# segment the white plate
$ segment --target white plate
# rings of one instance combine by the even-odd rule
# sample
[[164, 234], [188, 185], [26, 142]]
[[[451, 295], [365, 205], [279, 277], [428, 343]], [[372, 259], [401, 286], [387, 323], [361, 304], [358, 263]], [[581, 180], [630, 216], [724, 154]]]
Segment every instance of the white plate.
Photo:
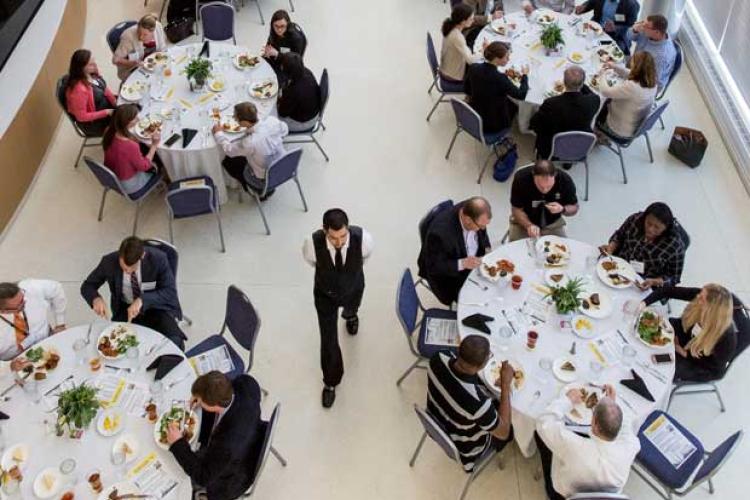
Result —
[[143, 98], [145, 89], [145, 83], [140, 80], [133, 81], [135, 82], [125, 84], [121, 87], [119, 96], [125, 100], [133, 102], [141, 100]]
[[[585, 33], [589, 31], [593, 32], [597, 37], [603, 33], [603, 28], [597, 23], [591, 20], [585, 21], [580, 23], [580, 29], [581, 33]], [[590, 26], [586, 29], [586, 25]]]
[[[552, 268], [545, 271], [545, 283], [552, 287], [562, 287], [566, 285], [570, 280], [570, 276], [564, 270], [560, 269]], [[562, 275], [562, 278], [558, 281], [553, 280], [552, 277], [554, 275]]]
[[512, 23], [507, 23], [500, 19], [496, 19], [491, 22], [490, 27], [494, 32], [502, 36], [510, 36], [515, 29], [515, 25]]
[[[169, 444], [160, 442], [160, 428], [162, 420], [165, 416], [170, 410], [167, 410], [160, 415], [155, 424], [153, 430], [153, 434], [154, 440], [158, 447], [164, 450], [169, 450]], [[188, 443], [192, 444], [197, 440], [200, 429], [200, 420], [198, 417], [197, 413], [193, 410], [192, 415], [195, 421], [195, 424], [193, 428], [193, 434]]]
[[[117, 411], [112, 410], [101, 411], [98, 417], [96, 427], [98, 432], [105, 437], [110, 437], [122, 432], [124, 425], [124, 415]], [[104, 426], [104, 422], [108, 417], [111, 422], [116, 424], [114, 428], [107, 430]]]
[[[484, 377], [486, 382], [493, 387], [495, 382], [500, 376], [500, 372], [503, 360], [493, 357], [487, 364], [484, 369]], [[515, 371], [521, 373], [523, 377], [515, 378], [511, 385], [514, 392], [523, 390], [526, 385], [527, 380], [527, 376], [523, 366], [516, 359], [508, 359], [508, 361]]]
[[479, 267], [479, 272], [482, 277], [492, 282], [497, 282], [502, 279], [506, 281], [510, 280], [513, 274], [513, 271], [508, 272], [503, 276], [499, 270], [496, 272], [495, 277], [491, 275], [487, 267], [497, 267], [497, 263], [502, 260], [508, 261], [509, 263], [513, 265], [515, 270], [515, 264], [509, 259], [505, 258], [489, 259], [485, 257], [482, 261], [482, 263]]
[[[244, 53], [234, 54], [232, 60], [235, 68], [241, 71], [250, 70], [256, 68], [261, 62], [260, 56], [252, 56], [249, 54]], [[250, 57], [256, 57], [257, 61], [254, 65], [250, 66], [244, 66], [240, 65], [239, 60], [240, 56], [244, 56], [242, 55]]]
[[[242, 134], [247, 131], [247, 127], [241, 127], [237, 130], [233, 130], [234, 126], [240, 126], [237, 122], [233, 117], [229, 116], [224, 116], [220, 118], [219, 123], [222, 127], [221, 129], [224, 133], [229, 134]], [[230, 129], [225, 129], [224, 126], [225, 124], [230, 126]]]
[[[33, 485], [33, 490], [34, 494], [37, 498], [44, 499], [51, 498], [58, 494], [62, 484], [62, 477], [59, 471], [55, 468], [50, 467], [43, 470], [36, 476]], [[53, 478], [52, 485], [49, 489], [44, 486], [41, 479], [46, 476]]]
[[[593, 414], [593, 409], [586, 408], [585, 401], [580, 404], [574, 405], [566, 415], [567, 418], [576, 424], [590, 426]], [[589, 395], [592, 393], [596, 393], [599, 401], [603, 396], [603, 392], [599, 389], [586, 384], [574, 383], [565, 386], [560, 394], [565, 395], [572, 389], [585, 389]], [[571, 410], [577, 410], [577, 414]]]
[[125, 453], [126, 457], [126, 463], [130, 463], [137, 457], [139, 450], [139, 443], [137, 439], [134, 435], [130, 434], [124, 434], [118, 437], [115, 441], [112, 448], [113, 453], [119, 450], [123, 450], [123, 447], [126, 443], [129, 451]]
[[[5, 450], [0, 461], [0, 465], [4, 471], [10, 470], [13, 466], [17, 466], [22, 469], [27, 462], [28, 462], [30, 450], [28, 445], [24, 443], [18, 443]], [[17, 461], [13, 457], [15, 450], [20, 450], [23, 455], [23, 460]]]
[[[259, 82], [253, 82], [249, 87], [249, 92], [252, 97], [259, 99], [269, 99], [277, 95], [278, 89], [278, 85], [271, 80], [266, 80]], [[270, 84], [267, 90], [262, 93], [258, 90], [259, 86], [265, 85], [266, 84]]]
[[121, 495], [135, 494], [133, 495], [141, 494], [141, 490], [136, 486], [132, 483], [128, 481], [122, 481], [105, 488], [102, 492], [97, 498], [99, 500], [108, 500], [111, 493], [116, 489], [118, 496]]
[[[602, 282], [610, 287], [617, 289], [629, 288], [637, 279], [637, 275], [630, 263], [623, 259], [615, 256], [607, 256], [599, 259], [596, 265], [596, 271], [597, 275]], [[631, 282], [615, 284], [608, 275], [617, 273], [630, 280]], [[613, 262], [617, 267], [613, 270], [608, 271], [604, 269], [604, 263]]]
[[[599, 319], [605, 318], [611, 315], [614, 308], [612, 299], [605, 290], [592, 286], [586, 287], [581, 295], [582, 303], [578, 310], [583, 314], [592, 318]], [[593, 294], [598, 294], [600, 303], [598, 306], [594, 306], [589, 302], [590, 306], [588, 309], [584, 308], [584, 300], [588, 299]]]
[[[567, 242], [560, 238], [555, 236], [543, 236], [538, 239], [536, 243], [536, 249], [537, 255], [545, 255], [545, 266], [550, 267], [562, 267], [567, 265], [570, 259], [570, 248]], [[546, 261], [546, 257], [553, 254], [557, 254], [561, 256], [560, 261], [556, 264], [551, 264]], [[544, 249], [550, 249], [547, 251]]]
[[105, 328], [100, 334], [97, 340], [97, 351], [104, 359], [114, 360], [122, 358], [126, 354], [123, 353], [113, 357], [104, 355], [98, 348], [100, 342], [102, 338], [110, 334], [115, 329], [123, 327], [129, 331], [127, 332], [137, 336], [137, 332], [129, 325], [126, 323], [113, 323], [113, 324]]
[[[166, 65], [169, 61], [169, 56], [164, 52], [157, 52], [151, 54], [144, 59], [143, 63], [143, 69], [148, 72], [153, 72], [157, 67]], [[163, 55], [167, 57], [156, 60], [158, 55]]]
[[213, 79], [209, 81], [208, 85], [208, 89], [213, 92], [224, 92], [227, 88], [227, 83], [224, 79], [219, 78]]
[[[645, 308], [638, 316], [638, 318], [633, 327], [634, 335], [645, 345], [654, 349], [662, 349], [666, 347], [670, 347], [674, 340], [674, 333], [671, 325], [665, 317], [659, 314], [654, 310], [650, 308]], [[649, 312], [659, 317], [661, 324], [663, 336], [670, 340], [665, 345], [656, 345], [648, 343], [642, 338], [638, 332], [638, 327], [642, 315], [647, 312]]]
[[150, 114], [137, 122], [133, 130], [136, 136], [142, 139], [146, 140], [150, 140], [153, 133], [146, 133], [145, 129], [150, 126], [151, 123], [159, 123], [160, 125], [159, 129], [156, 130], [160, 131], [163, 127], [163, 120], [153, 114]]
[[[563, 382], [568, 383], [575, 381], [578, 377], [578, 371], [580, 368], [572, 358], [564, 357], [554, 360], [552, 369], [554, 374], [556, 378]], [[575, 371], [570, 371], [562, 370], [562, 366], [566, 361], [570, 361], [576, 369]]]
[[555, 12], [547, 10], [539, 10], [536, 17], [536, 22], [542, 26], [546, 26], [551, 24], [557, 21], [557, 17]]
[[[594, 323], [591, 319], [581, 315], [577, 315], [572, 318], [571, 324], [573, 332], [579, 337], [585, 339], [590, 339], [596, 336], [597, 334]], [[587, 322], [589, 327], [587, 329]]]
[[[578, 65], [582, 64], [587, 58], [587, 54], [583, 52], [579, 51], [574, 51], [569, 54], [568, 55], [567, 59], [571, 62]], [[576, 56], [580, 56], [577, 60]]]

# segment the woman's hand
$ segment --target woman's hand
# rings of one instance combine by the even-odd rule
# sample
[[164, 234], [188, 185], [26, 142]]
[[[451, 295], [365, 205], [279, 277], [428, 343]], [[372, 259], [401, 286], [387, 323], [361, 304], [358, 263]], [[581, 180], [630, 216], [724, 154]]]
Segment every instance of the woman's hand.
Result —
[[680, 356], [684, 358], [687, 358], [688, 354], [686, 349], [678, 344], [676, 337], [675, 340], [675, 353]]
[[266, 45], [264, 49], [264, 56], [274, 58], [278, 57], [278, 52], [274, 47], [270, 45]]
[[159, 131], [155, 131], [151, 136], [152, 147], [158, 146], [161, 140], [161, 132]]
[[656, 287], [662, 287], [664, 284], [664, 280], [661, 278], [648, 278], [636, 284], [639, 289], [643, 291]]

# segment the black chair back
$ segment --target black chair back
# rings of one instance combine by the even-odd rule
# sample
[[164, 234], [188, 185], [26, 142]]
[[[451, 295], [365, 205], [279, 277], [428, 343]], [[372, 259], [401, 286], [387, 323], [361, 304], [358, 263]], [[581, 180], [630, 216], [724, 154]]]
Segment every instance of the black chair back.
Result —
[[735, 359], [745, 351], [750, 344], [750, 315], [744, 304], [737, 296], [733, 294], [733, 305], [734, 309], [733, 314], [733, 321], [736, 333], [737, 340], [735, 352], [731, 362], [734, 362]]
[[419, 223], [418, 227], [421, 245], [423, 245], [430, 226], [435, 217], [446, 210], [453, 208], [454, 204], [452, 200], [448, 199], [441, 202], [434, 206], [430, 210], [422, 219]]

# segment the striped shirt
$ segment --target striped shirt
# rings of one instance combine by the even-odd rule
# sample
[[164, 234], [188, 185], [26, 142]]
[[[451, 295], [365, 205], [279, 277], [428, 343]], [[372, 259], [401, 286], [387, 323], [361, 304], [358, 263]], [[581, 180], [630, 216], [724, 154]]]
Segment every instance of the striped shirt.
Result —
[[492, 400], [484, 392], [482, 383], [477, 375], [470, 376], [458, 373], [454, 367], [455, 355], [448, 352], [438, 352], [431, 358], [428, 370], [428, 387], [427, 410], [443, 428], [455, 445], [460, 455], [465, 471], [469, 472], [473, 470], [474, 465], [491, 442], [490, 431], [497, 427], [499, 420], [498, 412]]

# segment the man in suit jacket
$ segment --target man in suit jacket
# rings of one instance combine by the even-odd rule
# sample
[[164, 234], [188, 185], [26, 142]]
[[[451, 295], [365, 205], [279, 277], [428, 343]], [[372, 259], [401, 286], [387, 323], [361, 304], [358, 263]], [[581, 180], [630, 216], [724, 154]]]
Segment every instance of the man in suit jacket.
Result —
[[553, 136], [558, 133], [572, 131], [592, 132], [592, 122], [599, 110], [600, 104], [600, 97], [591, 91], [584, 83], [586, 74], [580, 66], [571, 66], [566, 69], [564, 73], [565, 92], [558, 96], [551, 97], [545, 100], [530, 122], [530, 128], [536, 132], [536, 142], [537, 156], [544, 159], [548, 159], [551, 152]]
[[488, 201], [481, 197], [472, 197], [437, 215], [428, 228], [424, 243], [418, 259], [419, 275], [427, 280], [432, 291], [442, 303], [448, 305], [457, 300], [460, 290], [471, 271], [481, 265], [482, 258], [490, 249], [490, 243], [486, 228], [492, 217], [491, 207]]
[[202, 418], [199, 437], [200, 446], [197, 452], [192, 451], [189, 442], [189, 436], [185, 436], [178, 423], [174, 422], [167, 430], [167, 441], [170, 446], [169, 450], [196, 486], [205, 490], [208, 500], [233, 500], [245, 493], [255, 480], [255, 474], [261, 455], [266, 423], [261, 420], [260, 401], [260, 387], [254, 378], [243, 374], [232, 382], [220, 371], [211, 371], [197, 378], [192, 386], [193, 404], [202, 407]]
[[105, 282], [109, 285], [112, 321], [123, 321], [132, 322], [156, 330], [174, 342], [183, 351], [186, 337], [175, 320], [181, 316], [181, 310], [176, 290], [175, 279], [166, 256], [162, 251], [153, 248], [145, 249], [143, 241], [136, 237], [128, 237], [122, 242], [118, 251], [103, 256], [98, 266], [89, 275], [81, 286], [81, 293], [83, 297], [96, 314], [106, 319], [108, 315], [104, 300], [99, 294], [98, 290]]
[[630, 55], [629, 45], [630, 39], [627, 31], [633, 26], [637, 19], [640, 8], [640, 6], [637, 0], [589, 0], [583, 4], [576, 7], [576, 14], [581, 14], [593, 10], [594, 12], [592, 19], [601, 25], [607, 34], [612, 37], [625, 54]]

